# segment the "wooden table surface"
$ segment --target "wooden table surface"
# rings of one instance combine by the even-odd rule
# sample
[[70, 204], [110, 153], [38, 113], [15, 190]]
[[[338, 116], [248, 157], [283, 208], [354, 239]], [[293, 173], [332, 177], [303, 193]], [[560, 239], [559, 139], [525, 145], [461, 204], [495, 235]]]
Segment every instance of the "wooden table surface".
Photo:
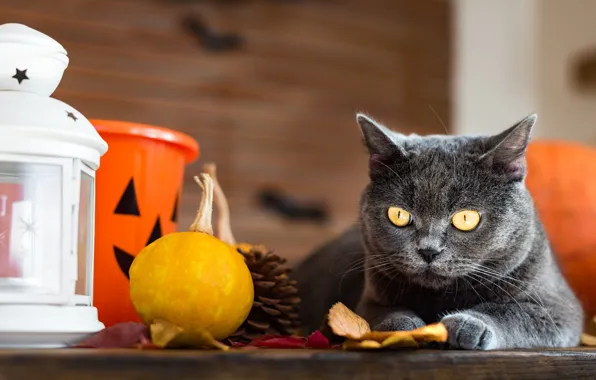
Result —
[[212, 351], [189, 351], [60, 349], [54, 350], [0, 350], [0, 380], [52, 379], [71, 380], [119, 380], [123, 379], [146, 380], [225, 379], [285, 380], [300, 379], [314, 380], [319, 379], [501, 379], [596, 379], [596, 349], [579, 348], [567, 350], [488, 352], [446, 351], [430, 350], [381, 352], [344, 352], [337, 350], [241, 350], [224, 353]]

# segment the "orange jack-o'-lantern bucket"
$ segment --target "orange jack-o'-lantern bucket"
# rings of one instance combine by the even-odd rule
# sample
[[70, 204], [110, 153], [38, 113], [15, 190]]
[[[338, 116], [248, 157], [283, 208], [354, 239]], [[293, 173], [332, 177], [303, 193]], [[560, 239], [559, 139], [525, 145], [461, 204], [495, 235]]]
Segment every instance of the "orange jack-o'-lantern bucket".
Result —
[[162, 236], [177, 230], [178, 207], [180, 202], [185, 166], [199, 157], [198, 143], [188, 135], [164, 128], [120, 121], [90, 120], [100, 135], [109, 145], [109, 151], [102, 159], [101, 166], [96, 175], [96, 219], [93, 299], [101, 321], [107, 326], [122, 322], [140, 320], [129, 298], [128, 270], [136, 254], [147, 245]]

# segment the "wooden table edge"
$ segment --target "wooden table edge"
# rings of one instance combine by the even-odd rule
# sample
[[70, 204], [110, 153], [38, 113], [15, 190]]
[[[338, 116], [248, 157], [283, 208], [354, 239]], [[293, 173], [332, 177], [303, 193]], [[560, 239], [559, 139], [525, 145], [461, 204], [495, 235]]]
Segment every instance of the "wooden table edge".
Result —
[[413, 350], [364, 352], [360, 351], [271, 349], [233, 350], [226, 352], [194, 350], [78, 349], [16, 350], [0, 350], [0, 380], [37, 378], [43, 380], [130, 379], [159, 380], [168, 379], [257, 379], [261, 380], [326, 379], [424, 379], [491, 379], [500, 378], [533, 379], [596, 379], [596, 348], [574, 348], [566, 349], [499, 351]]

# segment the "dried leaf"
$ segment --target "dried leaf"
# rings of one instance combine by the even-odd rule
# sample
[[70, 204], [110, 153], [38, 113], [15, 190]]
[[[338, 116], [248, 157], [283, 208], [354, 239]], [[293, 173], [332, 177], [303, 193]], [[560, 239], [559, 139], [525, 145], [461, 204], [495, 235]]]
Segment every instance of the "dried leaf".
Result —
[[290, 336], [267, 334], [255, 338], [249, 343], [240, 342], [233, 339], [228, 339], [230, 346], [242, 348], [265, 348], [288, 349], [319, 349], [340, 348], [331, 346], [328, 339], [319, 331], [316, 331], [307, 338], [300, 336]]
[[396, 340], [402, 339], [407, 339], [411, 338], [420, 343], [429, 342], [446, 342], [448, 333], [446, 327], [441, 323], [437, 323], [424, 326], [414, 330], [406, 331], [373, 331], [363, 335], [361, 339], [375, 340], [380, 343], [384, 342], [387, 338], [392, 338]]
[[596, 346], [596, 336], [593, 336], [585, 333], [581, 335], [581, 343], [586, 346]]
[[418, 347], [418, 342], [410, 335], [394, 335], [390, 336], [381, 343], [381, 348], [391, 348]]
[[446, 342], [448, 333], [446, 328], [442, 323], [430, 324], [414, 330], [408, 331], [371, 331], [370, 326], [364, 319], [357, 315], [341, 303], [337, 303], [330, 309], [328, 317], [328, 324], [334, 334], [349, 339], [344, 345], [344, 349], [363, 349], [409, 347], [416, 347], [423, 343], [430, 342]]
[[417, 329], [410, 332], [415, 340], [419, 342], [446, 342], [448, 338], [448, 332], [446, 326], [442, 323], [436, 323], [434, 324], [430, 324]]
[[145, 339], [146, 341], [147, 328], [144, 324], [133, 322], [126, 322], [113, 325], [98, 332], [77, 344], [76, 347], [83, 348], [131, 348], [140, 343]]
[[361, 340], [364, 335], [371, 332], [369, 324], [362, 318], [353, 312], [342, 303], [340, 302], [333, 305], [329, 311], [328, 320], [328, 324], [334, 334], [353, 340]]
[[265, 337], [257, 338], [247, 345], [249, 346], [267, 348], [289, 349], [298, 348], [305, 348], [306, 339], [302, 337], [284, 336], [263, 336]]
[[305, 346], [306, 348], [321, 349], [325, 349], [330, 348], [330, 343], [327, 337], [324, 336], [321, 332], [317, 330], [313, 333], [307, 338]]
[[348, 340], [343, 344], [343, 348], [347, 350], [366, 350], [377, 349], [381, 348], [381, 343], [378, 342], [373, 340], [365, 340], [361, 341], [355, 340]]
[[229, 347], [215, 340], [209, 332], [203, 329], [189, 330], [185, 330], [178, 326], [165, 320], [159, 319], [153, 322], [150, 327], [152, 341], [154, 345], [163, 348], [186, 347], [204, 348], [206, 347], [219, 349], [225, 351], [229, 349]]

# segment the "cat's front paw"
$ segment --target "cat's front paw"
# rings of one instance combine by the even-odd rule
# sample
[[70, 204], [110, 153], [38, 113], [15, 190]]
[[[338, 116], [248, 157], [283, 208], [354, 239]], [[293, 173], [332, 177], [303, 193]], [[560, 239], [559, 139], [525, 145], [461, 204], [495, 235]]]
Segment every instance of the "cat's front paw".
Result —
[[407, 331], [416, 329], [425, 325], [424, 321], [420, 318], [415, 316], [410, 316], [396, 313], [391, 315], [386, 318], [381, 322], [372, 327], [376, 331]]
[[497, 348], [497, 336], [494, 329], [481, 320], [471, 315], [464, 313], [458, 313], [445, 316], [441, 321], [446, 327], [448, 331], [448, 342], [450, 347], [471, 350], [488, 350]]

